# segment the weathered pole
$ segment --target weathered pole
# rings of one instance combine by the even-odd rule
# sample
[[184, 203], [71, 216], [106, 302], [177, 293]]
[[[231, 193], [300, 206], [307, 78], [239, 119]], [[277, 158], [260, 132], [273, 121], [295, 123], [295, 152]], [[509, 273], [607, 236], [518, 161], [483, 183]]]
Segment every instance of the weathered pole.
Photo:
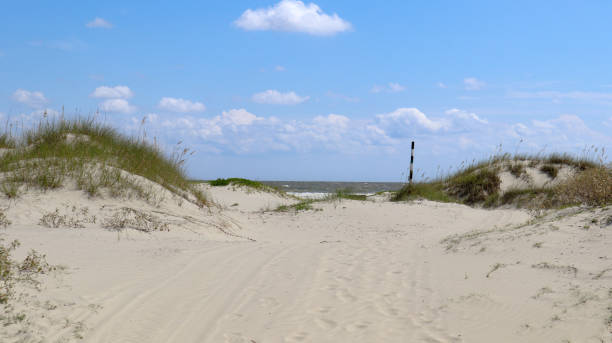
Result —
[[416, 142], [412, 141], [411, 148], [411, 154], [410, 167], [409, 182], [409, 186], [412, 186], [413, 174], [414, 155], [415, 143]]

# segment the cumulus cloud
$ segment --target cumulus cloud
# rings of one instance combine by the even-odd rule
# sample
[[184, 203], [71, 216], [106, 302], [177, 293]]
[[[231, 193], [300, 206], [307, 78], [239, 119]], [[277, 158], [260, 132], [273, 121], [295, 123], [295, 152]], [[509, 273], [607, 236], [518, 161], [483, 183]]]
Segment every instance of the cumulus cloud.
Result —
[[221, 122], [225, 125], [228, 125], [233, 127], [250, 125], [257, 121], [262, 119], [244, 109], [232, 109], [228, 111], [223, 111], [221, 117], [216, 120]]
[[91, 28], [101, 28], [108, 29], [113, 28], [113, 25], [109, 22], [102, 18], [98, 17], [95, 18], [95, 19], [91, 21], [86, 24], [86, 27]]
[[484, 124], [488, 123], [487, 121], [480, 118], [474, 113], [472, 113], [462, 110], [454, 108], [446, 111], [445, 112], [448, 116], [458, 118], [460, 119], [471, 120]]
[[464, 79], [464, 85], [466, 90], [479, 90], [485, 87], [486, 83], [473, 77], [469, 77]]
[[406, 133], [413, 132], [417, 129], [424, 129], [427, 131], [433, 132], [448, 128], [449, 122], [443, 119], [430, 119], [422, 112], [415, 108], [400, 108], [392, 112], [385, 114], [381, 114], [376, 116], [379, 122], [385, 127], [393, 128], [397, 132], [401, 131]]
[[252, 10], [248, 8], [234, 23], [236, 26], [245, 30], [278, 31], [300, 32], [320, 36], [337, 34], [351, 29], [351, 24], [347, 21], [339, 17], [336, 13], [329, 15], [323, 12], [319, 6], [313, 3], [305, 4], [301, 1], [291, 0], [283, 0], [271, 7]]
[[48, 101], [42, 92], [38, 91], [30, 91], [22, 89], [17, 89], [13, 94], [13, 99], [18, 102], [26, 105], [33, 108], [39, 108], [48, 102]]
[[287, 69], [283, 66], [278, 65], [274, 67], [275, 71], [279, 72], [283, 72]]
[[401, 85], [402, 84], [396, 83], [391, 82], [386, 85], [383, 86], [379, 85], [374, 85], [371, 90], [372, 93], [380, 93], [382, 92], [395, 93], [404, 91], [406, 89], [405, 86]]
[[100, 104], [100, 110], [107, 112], [118, 113], [126, 113], [124, 114], [132, 113], [136, 111], [136, 107], [129, 104], [128, 100], [122, 99], [108, 99]]
[[133, 92], [126, 86], [118, 86], [112, 87], [104, 86], [100, 86], [95, 89], [90, 95], [91, 97], [98, 98], [120, 98], [127, 99], [133, 97]]
[[323, 126], [332, 126], [344, 129], [348, 126], [349, 121], [350, 121], [348, 117], [342, 115], [334, 114], [330, 114], [327, 116], [316, 116], [313, 121], [317, 124]]
[[267, 90], [261, 93], [257, 93], [252, 96], [252, 100], [255, 102], [265, 104], [288, 105], [293, 105], [301, 103], [306, 101], [311, 97], [307, 96], [298, 96], [295, 92], [291, 91], [291, 92], [282, 93], [276, 90]]
[[193, 102], [189, 100], [178, 98], [167, 97], [163, 97], [160, 101], [158, 105], [159, 108], [165, 110], [173, 112], [183, 113], [194, 112], [205, 112], [206, 107], [203, 103], [199, 102]]
[[438, 87], [443, 89], [448, 87], [447, 86], [447, 85], [441, 82], [438, 82], [437, 85]]

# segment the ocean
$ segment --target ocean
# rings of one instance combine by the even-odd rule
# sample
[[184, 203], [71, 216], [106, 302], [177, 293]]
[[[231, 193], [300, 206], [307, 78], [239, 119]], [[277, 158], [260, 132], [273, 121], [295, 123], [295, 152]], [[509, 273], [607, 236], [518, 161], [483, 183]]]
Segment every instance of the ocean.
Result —
[[344, 190], [350, 193], [371, 195], [383, 191], [395, 191], [400, 189], [405, 184], [398, 182], [338, 182], [316, 181], [259, 181], [264, 184], [272, 186], [291, 194], [305, 198], [322, 198], [329, 194], [337, 192], [339, 190]]

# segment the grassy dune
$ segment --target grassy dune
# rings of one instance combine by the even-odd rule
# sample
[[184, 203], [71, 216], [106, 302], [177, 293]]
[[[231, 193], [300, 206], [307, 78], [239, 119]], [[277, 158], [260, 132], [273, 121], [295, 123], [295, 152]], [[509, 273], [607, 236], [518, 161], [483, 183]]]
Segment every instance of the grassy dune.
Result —
[[[521, 207], [553, 208], [584, 204], [594, 206], [602, 206], [612, 203], [612, 167], [605, 165], [605, 150], [599, 150], [599, 157], [594, 157], [592, 153], [580, 158], [565, 154], [552, 154], [547, 156], [525, 155], [505, 155], [493, 157], [485, 161], [477, 162], [461, 168], [455, 173], [429, 181], [419, 182], [405, 186], [393, 196], [392, 200], [396, 201], [422, 198], [436, 201], [453, 202], [490, 207], [511, 204]], [[518, 178], [524, 177], [528, 168], [537, 169], [551, 180], [555, 180], [561, 167], [572, 168], [573, 176], [551, 187], [530, 187], [526, 189], [513, 189], [502, 192], [500, 173], [506, 171]]]
[[5, 149], [0, 158], [0, 192], [10, 198], [18, 197], [24, 189], [33, 188], [44, 190], [59, 188], [69, 181], [74, 180], [78, 188], [84, 190], [91, 196], [98, 196], [102, 190], [106, 190], [111, 196], [121, 196], [131, 192], [145, 199], [154, 196], [147, 189], [130, 179], [129, 174], [137, 175], [159, 184], [170, 191], [188, 197], [193, 197], [198, 204], [204, 205], [206, 200], [203, 194], [195, 189], [194, 185], [188, 181], [184, 168], [185, 157], [190, 153], [189, 149], [178, 148], [170, 155], [164, 154], [156, 144], [151, 144], [144, 137], [129, 137], [121, 134], [115, 129], [91, 119], [78, 118], [72, 119], [42, 120], [35, 128], [24, 130], [16, 136], [9, 132], [0, 133], [0, 147]]

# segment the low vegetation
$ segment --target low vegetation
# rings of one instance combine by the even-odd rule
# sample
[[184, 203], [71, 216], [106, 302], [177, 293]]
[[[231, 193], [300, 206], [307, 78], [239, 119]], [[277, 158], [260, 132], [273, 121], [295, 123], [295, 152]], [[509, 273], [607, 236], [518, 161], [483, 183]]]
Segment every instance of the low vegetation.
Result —
[[225, 179], [221, 178], [217, 178], [219, 179], [208, 181], [210, 185], [215, 187], [222, 186], [230, 186], [228, 185], [237, 186], [241, 186], [260, 191], [270, 192], [277, 193], [281, 193], [281, 191], [271, 186], [263, 184], [264, 183], [243, 178], [229, 178]]
[[40, 274], [44, 274], [55, 269], [47, 263], [45, 256], [40, 254], [32, 249], [22, 261], [18, 261], [13, 258], [12, 254], [16, 248], [20, 246], [20, 242], [16, 240], [7, 243], [0, 237], [0, 305], [4, 305], [8, 303], [14, 295], [13, 292], [15, 285], [20, 282], [24, 282], [37, 283], [36, 276]]
[[[592, 149], [600, 155], [594, 158], [593, 153], [585, 153], [586, 157], [578, 158], [565, 154], [552, 154], [548, 156], [506, 155], [496, 156], [481, 162], [474, 162], [466, 167], [462, 167], [455, 173], [429, 181], [415, 183], [405, 186], [391, 198], [395, 201], [416, 199], [420, 198], [443, 202], [455, 202], [486, 207], [509, 205], [528, 208], [557, 208], [582, 204], [597, 206], [612, 204], [612, 167], [605, 165], [605, 150]], [[573, 169], [575, 176], [546, 187], [531, 187], [520, 189], [512, 189], [501, 192], [501, 181], [499, 175], [504, 169], [517, 178], [527, 177], [526, 167], [536, 169], [548, 175], [550, 179], [556, 179], [562, 166]]]
[[24, 128], [16, 137], [10, 132], [0, 133], [0, 146], [6, 149], [0, 156], [0, 190], [8, 198], [17, 198], [23, 189], [34, 188], [44, 191], [60, 188], [70, 181], [75, 181], [76, 186], [92, 196], [99, 196], [104, 189], [113, 197], [134, 195], [149, 201], [155, 201], [155, 191], [141, 182], [135, 181], [134, 175], [147, 179], [176, 194], [180, 195], [201, 206], [206, 205], [206, 197], [187, 179], [184, 167], [186, 159], [192, 152], [178, 144], [170, 155], [164, 154], [155, 141], [151, 144], [144, 133], [139, 137], [129, 137], [121, 134], [113, 128], [98, 122], [93, 118], [59, 119], [44, 118], [35, 128]]
[[106, 219], [102, 224], [102, 226], [108, 229], [120, 230], [121, 229], [129, 228], [147, 233], [155, 231], [169, 231], [169, 224], [163, 221], [154, 215], [128, 207], [123, 207], [115, 212], [112, 217]]
[[277, 207], [274, 211], [279, 212], [297, 212], [302, 211], [315, 210], [315, 208], [311, 205], [317, 200], [308, 199], [310, 200], [304, 200], [292, 205], [281, 205]]

